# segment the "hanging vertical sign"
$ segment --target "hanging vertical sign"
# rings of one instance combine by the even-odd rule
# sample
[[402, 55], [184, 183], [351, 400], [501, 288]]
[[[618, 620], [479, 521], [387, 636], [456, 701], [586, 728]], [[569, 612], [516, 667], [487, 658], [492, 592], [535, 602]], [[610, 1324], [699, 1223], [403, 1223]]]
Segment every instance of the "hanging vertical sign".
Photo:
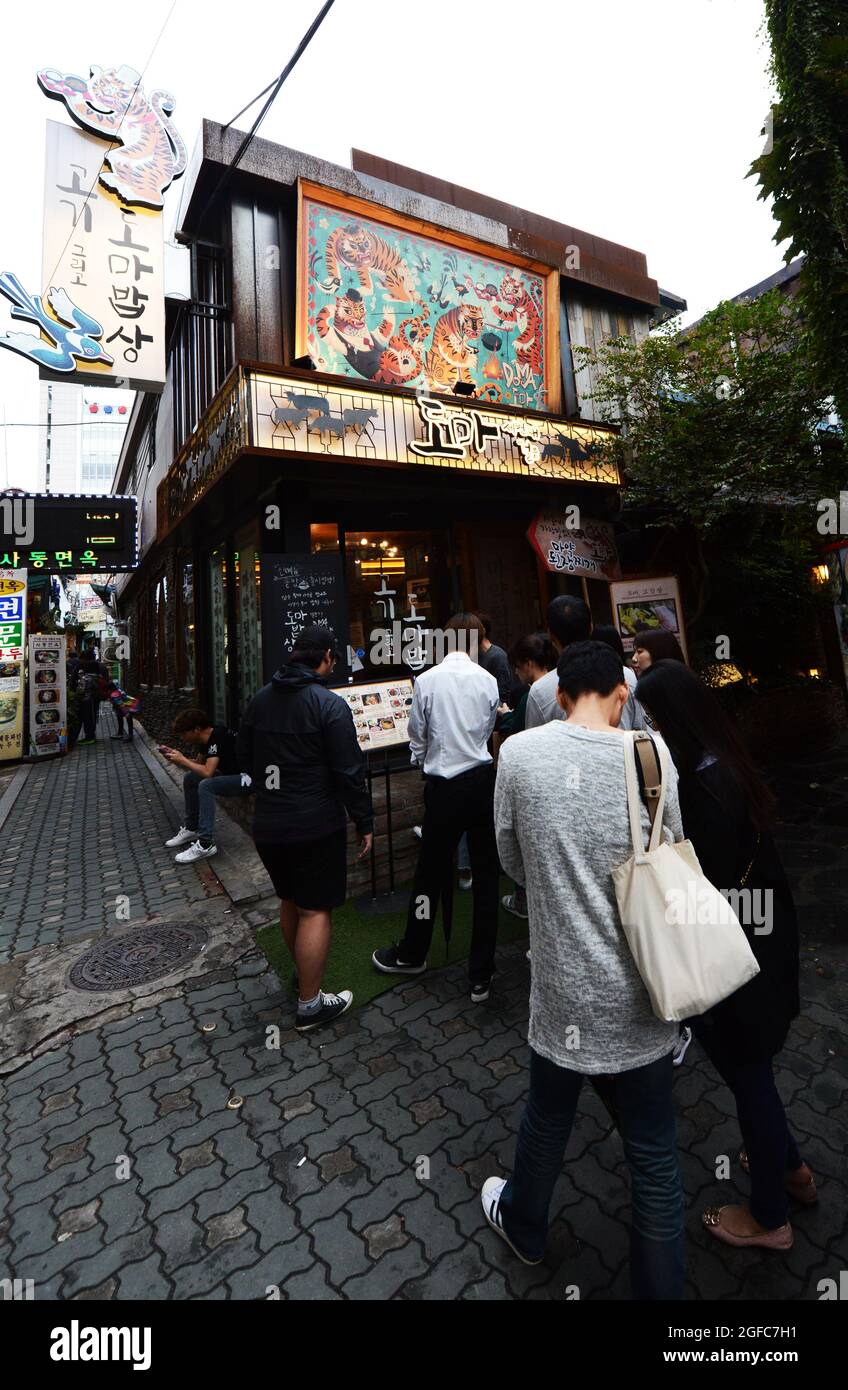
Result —
[[66, 637], [58, 635], [34, 635], [29, 638], [29, 756], [35, 758], [67, 752]]
[[[165, 322], [163, 214], [123, 207], [117, 197], [96, 182], [103, 155], [103, 143], [74, 127], [48, 120], [45, 177], [42, 283], [50, 304], [58, 286], [103, 329], [96, 339], [99, 356], [77, 357], [73, 380], [96, 384], [119, 378], [125, 389], [161, 391], [165, 377]], [[40, 375], [52, 376], [51, 362], [42, 359]]]
[[131, 67], [107, 68], [91, 67], [88, 78], [46, 67], [37, 74], [42, 93], [64, 105], [76, 126], [47, 122], [42, 292], [36, 293], [9, 270], [0, 274], [0, 294], [11, 303], [16, 331], [0, 334], [0, 346], [37, 363], [42, 379], [118, 385], [130, 389], [161, 392], [165, 378], [165, 330], [163, 212], [165, 191], [186, 169], [187, 150], [171, 120], [175, 104], [172, 94], [160, 89], [145, 95], [139, 74]]
[[24, 666], [26, 631], [27, 571], [22, 569], [0, 569], [0, 762], [21, 758], [24, 721]]

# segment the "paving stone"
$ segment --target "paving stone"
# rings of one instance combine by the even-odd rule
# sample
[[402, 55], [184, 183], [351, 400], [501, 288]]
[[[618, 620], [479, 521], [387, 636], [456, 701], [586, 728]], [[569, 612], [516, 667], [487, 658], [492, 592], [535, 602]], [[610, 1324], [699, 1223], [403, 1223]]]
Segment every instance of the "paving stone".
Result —
[[216, 1156], [214, 1141], [210, 1139], [202, 1144], [184, 1148], [177, 1153], [177, 1170], [182, 1175], [190, 1172], [197, 1168], [202, 1168], [214, 1163]]
[[365, 1228], [362, 1235], [366, 1243], [369, 1255], [372, 1260], [377, 1260], [389, 1250], [402, 1248], [409, 1239], [403, 1228], [403, 1221], [400, 1215], [394, 1214], [383, 1222], [374, 1224]]
[[333, 1301], [343, 1296], [330, 1285], [328, 1278], [328, 1271], [324, 1265], [313, 1258], [311, 1266], [302, 1273], [289, 1277], [282, 1286], [282, 1292], [286, 1298], [298, 1301]]
[[235, 1240], [248, 1229], [244, 1221], [245, 1209], [242, 1205], [238, 1205], [223, 1215], [210, 1218], [205, 1225], [205, 1240], [208, 1248], [213, 1249], [228, 1241]]
[[322, 1157], [318, 1160], [322, 1179], [326, 1182], [345, 1173], [355, 1172], [357, 1165], [352, 1156], [351, 1147], [348, 1145], [343, 1148]]
[[370, 1268], [372, 1260], [377, 1257], [370, 1248], [366, 1250], [366, 1246], [361, 1237], [350, 1229], [349, 1221], [344, 1212], [338, 1212], [333, 1218], [313, 1224], [310, 1229], [315, 1255], [328, 1266], [330, 1283], [337, 1288], [341, 1287], [347, 1279], [364, 1272]]
[[283, 1103], [282, 1112], [284, 1120], [290, 1120], [299, 1116], [311, 1113], [316, 1109], [312, 1097], [312, 1092], [307, 1090], [289, 1098]]

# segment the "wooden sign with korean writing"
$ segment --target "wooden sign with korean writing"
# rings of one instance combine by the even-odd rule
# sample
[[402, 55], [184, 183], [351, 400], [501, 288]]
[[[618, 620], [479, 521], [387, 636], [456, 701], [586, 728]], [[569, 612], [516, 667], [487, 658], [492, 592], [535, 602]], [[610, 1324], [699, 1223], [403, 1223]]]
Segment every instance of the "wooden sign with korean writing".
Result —
[[335, 634], [341, 653], [333, 674], [334, 684], [346, 680], [350, 672], [346, 657], [348, 638], [346, 605], [342, 567], [339, 555], [282, 555], [264, 554], [261, 561], [262, 618], [264, 667], [266, 680], [288, 659], [301, 632], [310, 625], [328, 626]]

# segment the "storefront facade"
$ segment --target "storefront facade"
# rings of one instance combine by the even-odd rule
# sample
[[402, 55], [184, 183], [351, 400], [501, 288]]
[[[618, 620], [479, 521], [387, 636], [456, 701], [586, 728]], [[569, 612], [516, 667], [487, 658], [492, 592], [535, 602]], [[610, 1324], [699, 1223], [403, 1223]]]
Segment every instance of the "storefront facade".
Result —
[[458, 608], [487, 610], [503, 646], [540, 627], [551, 594], [568, 589], [587, 594], [599, 622], [609, 617], [608, 582], [549, 572], [527, 535], [535, 517], [577, 507], [581, 518], [613, 525], [619, 508], [619, 477], [597, 454], [608, 423], [593, 419], [590, 378], [576, 366], [572, 348], [622, 334], [640, 339], [660, 310], [660, 295], [641, 254], [355, 152], [353, 172], [258, 140], [211, 207], [210, 196], [237, 147], [234, 133], [205, 122], [180, 234], [192, 253], [192, 303], [168, 306], [170, 347], [165, 394], [137, 398], [114, 487], [139, 500], [141, 565], [122, 585], [118, 603], [132, 643], [129, 679], [144, 698], [149, 730], [163, 736], [175, 709], [197, 700], [215, 720], [236, 725], [247, 702], [289, 651], [299, 626], [330, 619], [348, 651], [337, 679], [356, 682], [414, 675], [416, 659], [386, 663], [373, 638], [390, 624], [438, 627]]

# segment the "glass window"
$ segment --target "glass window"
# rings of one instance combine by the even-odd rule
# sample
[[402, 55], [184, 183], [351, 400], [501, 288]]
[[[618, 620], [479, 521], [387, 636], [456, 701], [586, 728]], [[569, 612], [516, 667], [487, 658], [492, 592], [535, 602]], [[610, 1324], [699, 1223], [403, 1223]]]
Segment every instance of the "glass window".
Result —
[[236, 535], [235, 571], [237, 607], [239, 710], [241, 714], [262, 685], [261, 590], [260, 562], [258, 526], [252, 525]]
[[337, 522], [313, 524], [310, 527], [310, 545], [311, 553], [338, 552], [339, 548], [339, 534]]
[[228, 645], [227, 600], [227, 566], [225, 549], [221, 547], [210, 554], [208, 558], [211, 618], [210, 626], [211, 658], [210, 683], [211, 707], [210, 713], [215, 723], [227, 723]]
[[[413, 646], [413, 632], [445, 624], [452, 611], [447, 532], [374, 532], [346, 532], [345, 554], [351, 645], [359, 660], [353, 664], [355, 679], [407, 674], [419, 667], [414, 651], [404, 658], [404, 647]], [[394, 636], [391, 648], [387, 649], [386, 634]]]
[[180, 632], [181, 640], [177, 655], [179, 666], [179, 683], [184, 688], [194, 688], [196, 684], [194, 587], [193, 560], [184, 556], [181, 560], [181, 568], [179, 590], [180, 612]]

